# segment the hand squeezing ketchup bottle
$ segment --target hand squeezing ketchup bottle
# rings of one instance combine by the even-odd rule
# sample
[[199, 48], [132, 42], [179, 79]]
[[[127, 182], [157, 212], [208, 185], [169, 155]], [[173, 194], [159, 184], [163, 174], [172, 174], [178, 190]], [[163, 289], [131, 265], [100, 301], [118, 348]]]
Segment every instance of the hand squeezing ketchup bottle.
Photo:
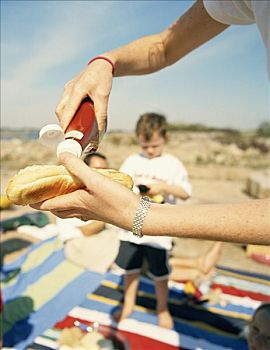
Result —
[[57, 155], [63, 152], [70, 152], [80, 157], [83, 151], [86, 153], [97, 150], [99, 143], [99, 133], [93, 103], [89, 97], [86, 97], [81, 103], [78, 109], [73, 118], [68, 126], [65, 131], [65, 140], [59, 143], [57, 150]]
[[87, 153], [96, 151], [98, 147], [100, 139], [99, 131], [92, 100], [87, 96], [81, 103], [69, 125], [64, 132], [58, 124], [51, 124], [44, 127], [40, 130], [40, 140], [43, 145], [57, 145], [57, 156], [63, 152], [69, 152], [79, 157], [84, 153]]

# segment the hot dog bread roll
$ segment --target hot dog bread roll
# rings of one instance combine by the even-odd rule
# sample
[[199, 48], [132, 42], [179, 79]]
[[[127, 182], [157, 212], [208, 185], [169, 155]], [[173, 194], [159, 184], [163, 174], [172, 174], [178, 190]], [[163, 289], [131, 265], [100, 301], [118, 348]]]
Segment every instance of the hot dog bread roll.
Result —
[[[69, 193], [81, 188], [84, 188], [84, 184], [80, 182], [80, 180], [76, 178], [71, 174], [68, 171], [63, 165], [33, 165], [20, 170], [9, 182], [6, 191], [7, 196], [12, 204], [23, 205], [33, 204], [39, 202], [61, 195]], [[112, 169], [92, 169], [122, 184], [131, 189], [133, 185], [132, 178], [128, 175]]]

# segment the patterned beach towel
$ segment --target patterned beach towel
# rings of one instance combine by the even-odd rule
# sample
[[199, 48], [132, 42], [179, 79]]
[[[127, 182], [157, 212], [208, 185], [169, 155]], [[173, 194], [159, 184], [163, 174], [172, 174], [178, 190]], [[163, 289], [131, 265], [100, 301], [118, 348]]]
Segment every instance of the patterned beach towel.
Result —
[[3, 267], [1, 287], [4, 306], [2, 318], [3, 345], [19, 349], [23, 349], [32, 342], [35, 337], [41, 334], [48, 328], [52, 327], [57, 321], [65, 316], [71, 309], [82, 301], [88, 293], [95, 290], [99, 285], [103, 278], [102, 274], [90, 271], [76, 265], [66, 259], [64, 253], [63, 244], [56, 236], [40, 243], [32, 245], [28, 252], [22, 256], [14, 263]]
[[19, 349], [26, 349], [31, 343], [31, 348], [42, 350], [56, 349], [58, 345], [57, 341], [63, 328], [73, 326], [75, 319], [89, 325], [95, 322], [112, 327], [118, 327], [118, 331], [127, 339], [130, 345], [130, 350], [159, 350], [192, 349], [219, 350], [230, 349], [247, 350], [246, 341], [240, 336], [241, 330], [245, 327], [254, 311], [263, 300], [270, 300], [270, 277], [219, 267], [212, 281], [212, 289], [220, 289], [222, 303], [215, 304], [206, 302], [201, 305], [189, 299], [184, 291], [184, 284], [178, 283], [171, 284], [169, 296], [169, 306], [174, 319], [175, 326], [173, 330], [163, 329], [157, 326], [157, 318], [155, 314], [155, 295], [153, 282], [145, 276], [141, 278], [135, 310], [131, 316], [117, 325], [113, 321], [111, 315], [121, 304], [123, 300], [123, 276], [110, 272], [104, 275], [86, 270], [66, 260], [62, 243], [56, 238], [52, 238], [44, 242], [33, 245], [26, 254], [13, 264], [4, 266], [3, 275], [5, 279], [2, 283], [4, 306], [3, 322], [4, 346], [10, 346]]
[[[224, 283], [218, 286], [225, 286], [232, 279], [238, 280], [241, 288], [234, 287], [233, 294], [228, 290], [221, 292], [222, 303], [213, 304], [207, 303], [200, 305], [187, 301], [187, 297], [184, 291], [184, 284], [174, 284], [170, 289], [169, 300], [170, 310], [174, 318], [175, 326], [173, 330], [163, 329], [157, 326], [157, 318], [154, 311], [155, 307], [155, 297], [153, 281], [143, 276], [140, 281], [139, 290], [135, 310], [131, 316], [117, 325], [113, 321], [111, 315], [123, 300], [123, 276], [108, 273], [97, 289], [92, 293], [79, 305], [73, 308], [64, 319], [35, 339], [30, 348], [38, 350], [56, 349], [58, 345], [58, 339], [63, 328], [72, 327], [77, 319], [88, 326], [95, 322], [115, 328], [128, 340], [131, 350], [165, 350], [188, 349], [223, 350], [228, 349], [247, 350], [247, 344], [240, 334], [250, 319], [254, 311], [261, 301], [266, 299], [270, 300], [270, 292], [268, 286], [269, 281], [267, 276], [251, 274], [219, 267], [212, 283], [214, 290], [217, 285], [217, 281], [222, 278]], [[244, 290], [245, 282], [251, 282], [255, 294], [259, 293], [254, 300], [252, 294], [242, 298], [241, 294]], [[257, 300], [260, 294], [262, 300]]]

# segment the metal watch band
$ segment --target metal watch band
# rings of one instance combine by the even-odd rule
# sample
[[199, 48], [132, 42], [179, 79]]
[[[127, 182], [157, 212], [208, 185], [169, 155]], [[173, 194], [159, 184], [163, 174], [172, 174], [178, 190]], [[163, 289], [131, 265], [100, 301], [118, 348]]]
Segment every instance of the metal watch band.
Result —
[[133, 223], [132, 230], [133, 235], [134, 235], [141, 238], [142, 236], [143, 238], [142, 229], [143, 224], [147, 213], [152, 203], [149, 197], [144, 196], [142, 197], [141, 198], [140, 203], [136, 213], [135, 216]]

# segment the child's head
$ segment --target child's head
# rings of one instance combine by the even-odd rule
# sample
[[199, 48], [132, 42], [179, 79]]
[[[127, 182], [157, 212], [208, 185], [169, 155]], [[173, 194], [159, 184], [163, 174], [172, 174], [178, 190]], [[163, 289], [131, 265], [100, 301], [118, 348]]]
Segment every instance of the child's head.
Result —
[[270, 348], [270, 303], [264, 303], [259, 306], [255, 312], [249, 326], [248, 341], [249, 350], [269, 350]]
[[90, 153], [85, 156], [84, 161], [89, 167], [94, 168], [101, 169], [108, 168], [108, 162], [106, 156], [103, 155], [103, 154], [96, 152], [94, 153]]
[[158, 157], [162, 154], [164, 146], [168, 138], [167, 133], [168, 126], [165, 116], [154, 113], [144, 113], [139, 119], [136, 126], [136, 134], [143, 153], [147, 158], [153, 158]]

